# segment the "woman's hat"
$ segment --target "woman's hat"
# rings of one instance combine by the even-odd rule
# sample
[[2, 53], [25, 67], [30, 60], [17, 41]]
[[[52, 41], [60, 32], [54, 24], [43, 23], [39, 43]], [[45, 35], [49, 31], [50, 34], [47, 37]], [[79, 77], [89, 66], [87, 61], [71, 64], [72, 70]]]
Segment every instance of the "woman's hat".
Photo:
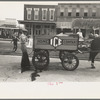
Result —
[[23, 31], [27, 32], [28, 30], [24, 28], [22, 28], [22, 32]]

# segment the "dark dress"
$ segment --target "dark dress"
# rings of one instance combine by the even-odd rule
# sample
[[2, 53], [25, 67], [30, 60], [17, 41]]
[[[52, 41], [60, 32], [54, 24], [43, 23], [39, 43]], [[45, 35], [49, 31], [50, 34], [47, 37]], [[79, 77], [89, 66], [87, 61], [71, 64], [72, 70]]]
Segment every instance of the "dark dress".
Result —
[[99, 53], [100, 49], [100, 37], [95, 38], [93, 41], [92, 41], [90, 49], [91, 49], [89, 58], [93, 64], [94, 62], [94, 60], [97, 54]]

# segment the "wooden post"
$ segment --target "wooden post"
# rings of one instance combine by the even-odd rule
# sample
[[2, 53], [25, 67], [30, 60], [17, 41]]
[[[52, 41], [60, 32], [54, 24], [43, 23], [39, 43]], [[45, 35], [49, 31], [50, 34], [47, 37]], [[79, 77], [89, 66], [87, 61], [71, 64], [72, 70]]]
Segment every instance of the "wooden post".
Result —
[[33, 24], [31, 24], [31, 38], [33, 38]]

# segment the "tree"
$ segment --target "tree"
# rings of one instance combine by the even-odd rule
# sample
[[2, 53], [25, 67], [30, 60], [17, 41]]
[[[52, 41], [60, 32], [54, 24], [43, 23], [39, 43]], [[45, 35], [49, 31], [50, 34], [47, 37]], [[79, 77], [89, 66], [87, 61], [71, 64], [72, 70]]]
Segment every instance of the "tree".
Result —
[[72, 28], [81, 28], [90, 29], [93, 28], [91, 29], [95, 28], [99, 28], [100, 26], [100, 19], [83, 19], [79, 18], [74, 20], [73, 20], [72, 24]]

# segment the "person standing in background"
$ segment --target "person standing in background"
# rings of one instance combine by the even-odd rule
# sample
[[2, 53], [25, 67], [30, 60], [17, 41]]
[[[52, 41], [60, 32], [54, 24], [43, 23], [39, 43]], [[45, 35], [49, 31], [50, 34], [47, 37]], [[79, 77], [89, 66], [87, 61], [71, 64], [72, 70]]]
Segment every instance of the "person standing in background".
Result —
[[84, 38], [82, 33], [80, 28], [79, 31], [77, 33], [79, 36], [79, 44], [81, 48], [84, 41]]
[[17, 36], [13, 36], [13, 38], [11, 42], [12, 43], [13, 41], [13, 51], [15, 52], [17, 49], [17, 44], [18, 40]]
[[21, 73], [25, 71], [30, 69], [30, 63], [27, 51], [26, 44], [27, 40], [27, 36], [25, 35], [25, 31], [23, 29], [22, 32], [20, 36], [21, 49], [22, 53], [21, 67]]
[[92, 40], [90, 48], [89, 61], [91, 61], [91, 68], [94, 69], [95, 68], [94, 61], [96, 56], [100, 51], [100, 38], [98, 34], [94, 34], [95, 37], [94, 40]]
[[79, 31], [77, 33], [79, 36], [79, 42], [83, 42], [84, 40], [83, 34], [82, 33], [80, 28]]

